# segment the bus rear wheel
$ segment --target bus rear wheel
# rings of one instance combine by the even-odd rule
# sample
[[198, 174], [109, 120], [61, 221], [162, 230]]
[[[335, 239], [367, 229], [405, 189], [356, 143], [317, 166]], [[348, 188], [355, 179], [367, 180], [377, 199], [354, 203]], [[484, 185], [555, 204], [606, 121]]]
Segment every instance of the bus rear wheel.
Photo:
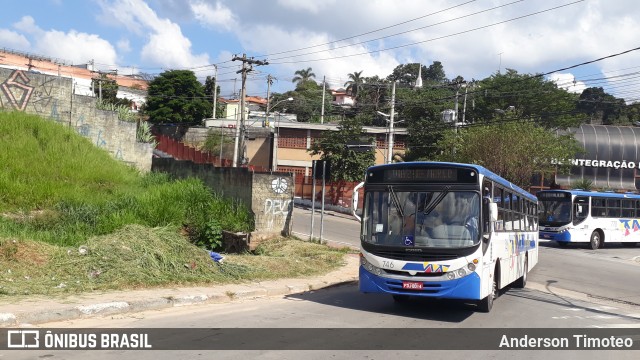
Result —
[[516, 281], [513, 285], [517, 288], [525, 288], [527, 282], [528, 270], [528, 258], [526, 255], [524, 261], [523, 275], [518, 279]]
[[601, 237], [600, 232], [596, 230], [591, 234], [590, 241], [590, 246], [592, 250], [596, 250], [602, 246], [602, 241]]

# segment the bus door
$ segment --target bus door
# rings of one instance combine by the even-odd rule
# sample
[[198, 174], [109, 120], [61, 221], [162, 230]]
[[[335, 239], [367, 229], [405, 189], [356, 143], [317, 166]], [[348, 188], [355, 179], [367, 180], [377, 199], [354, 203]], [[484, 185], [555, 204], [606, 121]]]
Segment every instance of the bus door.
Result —
[[576, 196], [573, 203], [573, 216], [572, 223], [575, 229], [575, 236], [581, 239], [590, 237], [592, 229], [588, 229], [587, 222], [585, 221], [588, 217], [590, 212], [590, 204], [589, 197], [583, 196]]

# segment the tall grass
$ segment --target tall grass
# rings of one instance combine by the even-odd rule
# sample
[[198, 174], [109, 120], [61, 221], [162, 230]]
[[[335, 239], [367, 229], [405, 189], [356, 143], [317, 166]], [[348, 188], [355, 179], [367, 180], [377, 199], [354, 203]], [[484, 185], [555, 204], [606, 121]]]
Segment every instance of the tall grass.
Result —
[[105, 151], [97, 148], [86, 139], [58, 124], [19, 112], [9, 113], [0, 113], [0, 148], [8, 150], [0, 153], [0, 160], [4, 165], [0, 171], [0, 236], [39, 240], [52, 244], [65, 246], [82, 244], [91, 236], [108, 234], [129, 224], [138, 224], [153, 227], [185, 228], [194, 242], [206, 245], [207, 230], [213, 220], [222, 228], [233, 231], [250, 231], [253, 227], [252, 218], [248, 209], [240, 203], [225, 199], [213, 193], [198, 179], [189, 179], [173, 181], [166, 175], [153, 173], [142, 175], [132, 168], [114, 159]]
[[139, 181], [140, 175], [134, 168], [113, 159], [107, 151], [96, 148], [89, 140], [78, 135], [71, 129], [51, 121], [44, 120], [38, 117], [20, 112], [0, 112], [0, 165], [0, 192], [3, 200], [0, 204], [0, 211], [28, 210], [48, 208], [63, 200], [74, 200], [91, 203], [99, 203], [124, 189], [135, 187]]

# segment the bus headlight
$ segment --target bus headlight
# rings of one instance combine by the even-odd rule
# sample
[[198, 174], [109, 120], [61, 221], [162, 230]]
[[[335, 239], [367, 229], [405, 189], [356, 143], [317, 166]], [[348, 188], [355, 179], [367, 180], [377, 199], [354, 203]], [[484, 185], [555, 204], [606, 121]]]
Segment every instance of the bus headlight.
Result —
[[369, 272], [378, 276], [380, 276], [383, 274], [383, 270], [375, 266], [368, 261], [362, 255], [361, 260], [361, 265]]
[[466, 265], [466, 269], [468, 269], [468, 271], [463, 267], [446, 273], [446, 276], [448, 280], [453, 280], [457, 278], [461, 278], [466, 276], [474, 272], [477, 266], [473, 263], [471, 262]]
[[455, 273], [453, 272], [449, 272], [447, 273], [447, 277], [450, 281], [451, 280], [455, 279]]

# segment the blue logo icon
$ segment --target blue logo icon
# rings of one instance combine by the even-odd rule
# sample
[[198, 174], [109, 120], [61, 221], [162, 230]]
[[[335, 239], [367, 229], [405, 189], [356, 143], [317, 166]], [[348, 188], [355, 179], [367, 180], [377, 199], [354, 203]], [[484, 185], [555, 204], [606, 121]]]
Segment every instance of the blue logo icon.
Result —
[[403, 241], [404, 239], [404, 245], [407, 246], [414, 246], [414, 241], [413, 236], [404, 236]]

